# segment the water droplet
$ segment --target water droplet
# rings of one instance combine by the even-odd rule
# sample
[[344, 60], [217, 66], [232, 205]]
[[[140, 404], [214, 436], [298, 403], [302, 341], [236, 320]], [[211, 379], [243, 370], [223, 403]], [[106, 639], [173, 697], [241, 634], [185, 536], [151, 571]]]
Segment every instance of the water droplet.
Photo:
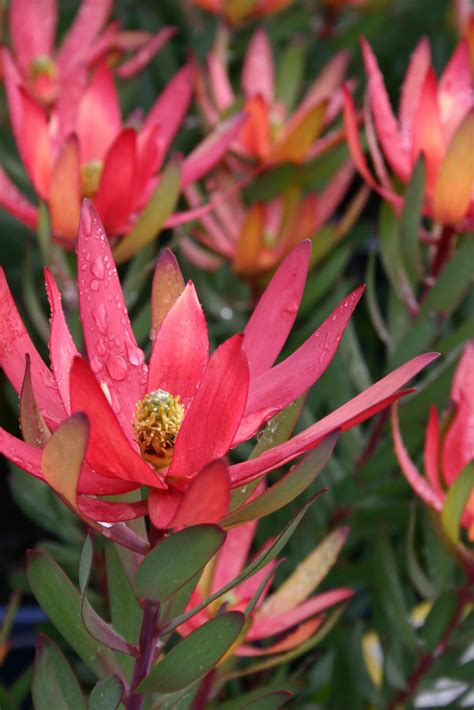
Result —
[[90, 288], [94, 291], [98, 291], [100, 286], [99, 281], [98, 281], [95, 279], [93, 279], [90, 284]]
[[104, 335], [107, 333], [108, 327], [108, 318], [106, 309], [104, 304], [98, 304], [92, 311], [92, 316], [95, 323], [100, 332]]
[[104, 263], [101, 256], [97, 256], [92, 263], [91, 268], [92, 274], [98, 278], [96, 279], [103, 279], [105, 271]]
[[121, 381], [126, 378], [127, 370], [127, 364], [124, 358], [120, 355], [110, 355], [106, 362], [106, 366], [109, 373], [112, 378], [117, 381]]

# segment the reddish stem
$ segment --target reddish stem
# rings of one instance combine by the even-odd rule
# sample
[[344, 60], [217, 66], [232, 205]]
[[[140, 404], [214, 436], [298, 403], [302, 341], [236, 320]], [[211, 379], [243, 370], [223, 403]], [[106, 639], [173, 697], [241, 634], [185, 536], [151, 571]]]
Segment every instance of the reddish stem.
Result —
[[144, 700], [143, 694], [135, 692], [139, 684], [147, 675], [153, 662], [154, 650], [156, 643], [160, 605], [147, 600], [145, 600], [142, 624], [140, 632], [139, 645], [140, 653], [136, 660], [131, 685], [131, 692], [126, 707], [127, 710], [141, 710], [143, 706]]
[[422, 656], [417, 667], [407, 681], [407, 687], [399, 692], [387, 708], [387, 710], [395, 710], [414, 695], [420, 683], [430, 670], [437, 658], [446, 652], [451, 635], [457, 627], [462, 617], [466, 605], [472, 601], [472, 587], [468, 581], [468, 585], [458, 590], [458, 601], [451, 620], [435, 650]]

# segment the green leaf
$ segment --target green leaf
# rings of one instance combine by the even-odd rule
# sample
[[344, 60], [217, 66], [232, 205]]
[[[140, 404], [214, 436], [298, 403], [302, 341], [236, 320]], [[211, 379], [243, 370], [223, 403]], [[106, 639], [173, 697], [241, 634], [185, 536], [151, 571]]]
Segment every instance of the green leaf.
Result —
[[68, 643], [91, 670], [99, 677], [105, 676], [116, 671], [116, 661], [110, 650], [93, 639], [84, 626], [81, 617], [81, 602], [79, 593], [58, 565], [47, 555], [41, 552], [33, 550], [28, 553], [27, 566], [27, 576], [32, 592], [50, 620]]
[[474, 463], [469, 463], [458, 476], [447, 492], [441, 515], [441, 523], [444, 532], [452, 544], [457, 545], [460, 537], [460, 528], [461, 518], [467, 503], [468, 499], [472, 492], [474, 487]]
[[278, 68], [276, 83], [276, 99], [284, 104], [288, 115], [290, 115], [293, 109], [300, 90], [301, 84], [303, 77], [306, 50], [302, 44], [291, 43], [282, 53]]
[[410, 280], [413, 285], [419, 284], [423, 276], [420, 243], [420, 229], [424, 195], [426, 172], [424, 158], [420, 155], [405, 193], [405, 198], [400, 231], [402, 257]]
[[201, 570], [220, 548], [225, 540], [225, 532], [216, 525], [197, 525], [185, 529], [166, 538], [149, 552], [138, 569], [135, 579], [135, 588], [138, 595], [157, 602], [162, 602], [170, 597]]
[[379, 225], [379, 230], [381, 254], [381, 258], [385, 272], [395, 292], [403, 303], [407, 305], [410, 311], [415, 311], [417, 307], [416, 299], [402, 260], [400, 246], [400, 226], [396, 217], [388, 204], [383, 203], [380, 210]]
[[421, 630], [421, 637], [425, 643], [427, 652], [433, 652], [441, 641], [445, 632], [449, 625], [454, 615], [458, 602], [458, 596], [455, 592], [450, 590], [441, 595], [433, 605], [425, 621]]
[[[106, 540], [105, 547], [105, 554], [107, 577], [107, 589], [112, 625], [121, 636], [128, 642], [132, 644], [138, 643], [143, 614], [134, 593], [114, 543]], [[120, 654], [117, 660], [129, 678], [135, 661], [129, 656]]]
[[221, 524], [225, 527], [233, 527], [248, 521], [266, 516], [279, 509], [293, 500], [311, 485], [325, 466], [333, 450], [338, 437], [338, 432], [331, 434], [308, 456], [297, 466], [259, 496], [224, 518]]
[[92, 569], [93, 553], [93, 547], [92, 540], [90, 535], [86, 535], [80, 558], [79, 569], [79, 584], [81, 596], [81, 616], [84, 624], [90, 635], [95, 639], [111, 649], [126, 654], [133, 655], [137, 655], [137, 649], [130, 644], [109, 624], [104, 621], [95, 611], [86, 597], [87, 588], [89, 583]]
[[[300, 398], [281, 411], [268, 422], [265, 428], [259, 437], [257, 443], [248, 459], [256, 458], [272, 448], [287, 441], [291, 434], [295, 426], [304, 404], [304, 396]], [[230, 510], [233, 511], [244, 503], [259, 484], [259, 478], [257, 480], [233, 490], [231, 494], [231, 499]]]
[[408, 612], [406, 607], [402, 588], [392, 547], [389, 540], [384, 534], [380, 534], [376, 540], [374, 545], [372, 559], [372, 577], [375, 595], [380, 608], [394, 637], [402, 639], [410, 648], [416, 648], [418, 644], [416, 634], [408, 620]]
[[436, 589], [422, 568], [418, 560], [415, 548], [416, 512], [415, 503], [411, 506], [406, 546], [407, 556], [407, 567], [408, 573], [413, 584], [418, 592], [423, 598], [432, 599], [436, 596]]
[[175, 208], [180, 193], [181, 170], [179, 164], [172, 161], [164, 170], [150, 199], [134, 226], [126, 236], [122, 237], [113, 252], [116, 263], [121, 263], [127, 260], [152, 241], [161, 230], [166, 220], [171, 214]]
[[281, 533], [274, 538], [270, 545], [262, 550], [252, 562], [252, 563], [243, 570], [240, 575], [192, 609], [176, 618], [162, 630], [162, 635], [166, 635], [217, 599], [231, 590], [245, 580], [256, 573], [265, 566], [279, 554], [298, 526], [315, 499], [314, 495], [296, 514], [286, 526]]
[[153, 669], [137, 688], [138, 692], [154, 692], [171, 693], [187, 687], [213, 669], [238, 637], [244, 625], [245, 617], [241, 612], [232, 611], [217, 616], [199, 627], [188, 636], [177, 643]]
[[420, 315], [426, 315], [430, 313], [440, 313], [446, 316], [450, 315], [462, 300], [469, 286], [472, 282], [474, 257], [474, 234], [468, 234], [460, 237], [454, 254], [438, 277], [436, 282], [429, 292], [422, 306]]
[[124, 690], [123, 684], [117, 676], [113, 676], [103, 679], [96, 684], [89, 697], [88, 710], [115, 710], [118, 708], [123, 696]]
[[86, 703], [79, 684], [71, 668], [62, 653], [53, 642], [41, 634], [38, 639], [31, 689], [34, 706], [35, 710], [80, 710], [86, 710]]
[[369, 256], [365, 281], [366, 281], [366, 289], [365, 293], [367, 306], [371, 322], [378, 336], [387, 347], [389, 351], [393, 348], [392, 338], [386, 325], [382, 314], [380, 310], [377, 298], [375, 284], [375, 267], [376, 261], [375, 256], [375, 252], [372, 251]]

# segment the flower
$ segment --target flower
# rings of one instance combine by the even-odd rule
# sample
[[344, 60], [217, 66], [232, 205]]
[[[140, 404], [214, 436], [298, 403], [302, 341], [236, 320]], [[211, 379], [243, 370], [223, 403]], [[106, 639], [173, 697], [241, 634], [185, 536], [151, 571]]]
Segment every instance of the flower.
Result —
[[[239, 656], [266, 656], [291, 650], [304, 643], [318, 631], [326, 617], [322, 612], [351, 598], [355, 594], [351, 588], [337, 588], [310, 596], [323, 580], [334, 564], [349, 532], [349, 528], [339, 527], [328, 535], [297, 567], [278, 589], [269, 594], [273, 581], [269, 579], [251, 615], [251, 625], [245, 627], [243, 636], [233, 654]], [[214, 594], [238, 576], [250, 562], [249, 555], [258, 523], [253, 521], [227, 531], [226, 540], [209, 567], [204, 573], [188, 604], [187, 611], [192, 610], [208, 596]], [[178, 627], [178, 632], [185, 636], [217, 614], [224, 604], [227, 611], [233, 610], [244, 611], [269, 574], [276, 569], [277, 561], [273, 560], [258, 572], [241, 583], [228, 593]], [[280, 637], [268, 645], [260, 646], [261, 641], [268, 641], [276, 636]]]
[[414, 51], [403, 83], [398, 120], [393, 114], [377, 61], [367, 41], [362, 40], [362, 51], [369, 82], [365, 118], [367, 139], [377, 178], [373, 177], [365, 160], [359, 139], [355, 109], [349, 90], [345, 92], [345, 120], [348, 142], [355, 163], [363, 178], [398, 210], [404, 202], [394, 190], [384, 164], [383, 156], [399, 180], [405, 184], [409, 181], [418, 158], [423, 155], [426, 165], [425, 212], [440, 224], [454, 226], [464, 231], [474, 224], [474, 203], [472, 199], [474, 180], [474, 157], [471, 148], [474, 130], [473, 85], [467, 41], [461, 41], [438, 81], [431, 63], [431, 52], [427, 39], [423, 38]]
[[[134, 115], [124, 125], [121, 118], [119, 98], [111, 71], [103, 62], [95, 69], [86, 87], [78, 87], [72, 82], [55, 107], [49, 113], [29, 96], [9, 52], [4, 50], [5, 83], [12, 125], [19, 152], [36, 193], [49, 207], [54, 238], [66, 246], [72, 247], [77, 233], [81, 201], [84, 196], [93, 198], [110, 237], [121, 236], [128, 232], [148, 203], [160, 179], [160, 171], [167, 153], [186, 114], [192, 97], [195, 69], [193, 63], [187, 64], [174, 76], [143, 121]], [[210, 170], [220, 160], [228, 145], [235, 138], [244, 117], [236, 116], [204, 140], [181, 164], [179, 185], [184, 188]], [[20, 220], [33, 228], [37, 222], [37, 211], [17, 189], [0, 167], [0, 204]]]
[[[452, 382], [449, 407], [441, 419], [435, 406], [431, 406], [425, 435], [424, 458], [425, 477], [422, 476], [410, 457], [402, 441], [396, 407], [392, 412], [392, 424], [396, 455], [403, 473], [415, 492], [425, 503], [438, 512], [442, 510], [447, 491], [452, 486], [464, 468], [474, 460], [474, 341], [470, 341], [465, 347], [459, 362]], [[467, 530], [469, 540], [474, 541], [474, 489], [467, 502], [461, 522], [462, 526]]]
[[[192, 282], [185, 284], [170, 251], [157, 263], [152, 292], [152, 350], [148, 366], [134, 336], [104, 229], [92, 203], [84, 201], [77, 243], [79, 305], [87, 357], [80, 356], [68, 330], [55, 280], [46, 269], [46, 286], [51, 306], [50, 369], [42, 362], [21, 320], [3, 275], [0, 284], [0, 363], [9, 381], [20, 395], [23, 441], [1, 430], [0, 450], [17, 465], [54, 486], [76, 511], [98, 521], [112, 521], [143, 515], [146, 504], [153, 523], [158, 529], [219, 520], [226, 514], [231, 488], [242, 486], [317, 446], [331, 431], [349, 429], [402, 396], [401, 387], [437, 356], [432, 353], [416, 357], [293, 438], [255, 458], [229, 466], [226, 459], [230, 449], [256, 435], [262, 425], [311, 387], [329, 365], [362, 291], [361, 287], [348, 296], [298, 350], [273, 367], [297, 315], [310, 256], [310, 243], [304, 242], [291, 251], [275, 274], [242, 333], [227, 340], [210, 355], [206, 322]], [[97, 497], [134, 490], [147, 485], [148, 500], [133, 503], [111, 502]], [[163, 413], [144, 421], [149, 415], [147, 396], [164, 404], [159, 390], [166, 392]], [[157, 454], [161, 461], [143, 455], [139, 431], [146, 426], [153, 443], [144, 453]], [[174, 420], [170, 429], [163, 414]]]
[[116, 68], [116, 73], [122, 77], [127, 77], [141, 70], [174, 32], [174, 28], [165, 28], [155, 35], [141, 31], [121, 31], [117, 22], [105, 27], [113, 5], [113, 0], [83, 0], [73, 23], [58, 49], [53, 48], [57, 21], [57, 3], [53, 0], [12, 0], [9, 9], [9, 32], [15, 64], [21, 75], [23, 83], [33, 97], [47, 107], [59, 100], [63, 91], [69, 92], [67, 85], [70, 81], [77, 82], [78, 73], [84, 80], [87, 68], [103, 58], [118, 60], [124, 53], [131, 51], [137, 53]]
[[[252, 281], [259, 280], [261, 276], [274, 270], [289, 251], [297, 244], [313, 236], [318, 244], [318, 232], [324, 227], [335, 212], [347, 191], [354, 175], [354, 169], [351, 162], [346, 162], [319, 194], [311, 193], [304, 195], [296, 188], [288, 189], [285, 193], [269, 202], [256, 202], [247, 208], [239, 192], [234, 192], [224, 201], [218, 203], [213, 213], [202, 217], [199, 226], [193, 227], [192, 236], [206, 248], [212, 250], [213, 254], [201, 249], [185, 235], [180, 241], [180, 246], [189, 259], [202, 268], [215, 269], [222, 259], [216, 258], [216, 254], [231, 262], [234, 272]], [[350, 228], [363, 207], [368, 189], [365, 185], [351, 201], [344, 213], [328, 228], [332, 230], [331, 246], [340, 241]], [[224, 168], [218, 168], [207, 181], [212, 186], [211, 195], [216, 196], [229, 191], [232, 181], [231, 174]], [[201, 202], [200, 191], [193, 185], [185, 190], [185, 195], [192, 207], [196, 209]], [[322, 258], [322, 250], [318, 250], [318, 256]]]
[[231, 24], [235, 24], [250, 19], [255, 19], [278, 12], [292, 4], [293, 0], [194, 0], [194, 3], [205, 10], [221, 17]]
[[[323, 151], [344, 139], [344, 131], [338, 130], [333, 134], [317, 140], [323, 129], [333, 122], [342, 109], [342, 95], [341, 86], [348, 62], [348, 53], [343, 50], [333, 57], [313, 83], [300, 103], [290, 116], [291, 107], [277, 96], [275, 84], [275, 68], [271, 44], [265, 31], [259, 28], [253, 35], [246, 52], [241, 78], [241, 86], [244, 99], [243, 110], [248, 117], [234, 146], [238, 155], [246, 161], [250, 159], [266, 166], [290, 162], [299, 163], [314, 158]], [[221, 39], [207, 58], [207, 73], [202, 75], [198, 95], [198, 99], [202, 112], [210, 125], [217, 125], [223, 114], [227, 115], [237, 101], [230, 82], [226, 50], [221, 48]]]

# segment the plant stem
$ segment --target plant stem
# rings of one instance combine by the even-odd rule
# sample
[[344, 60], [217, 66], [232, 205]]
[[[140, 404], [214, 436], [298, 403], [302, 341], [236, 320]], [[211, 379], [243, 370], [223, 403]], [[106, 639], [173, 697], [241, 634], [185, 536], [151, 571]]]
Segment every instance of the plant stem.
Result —
[[400, 691], [388, 706], [386, 710], [395, 710], [414, 695], [420, 683], [430, 670], [437, 658], [444, 654], [447, 649], [451, 635], [457, 627], [462, 617], [466, 605], [472, 601], [472, 589], [471, 584], [469, 581], [467, 585], [458, 590], [458, 601], [452, 617], [449, 624], [436, 648], [432, 651], [422, 656], [417, 667], [408, 679], [406, 688]]
[[152, 664], [156, 639], [160, 607], [159, 604], [146, 600], [144, 606], [143, 618], [140, 633], [139, 643], [140, 653], [136, 660], [131, 685], [131, 692], [126, 706], [127, 710], [141, 710], [143, 706], [144, 696], [140, 693], [136, 693], [135, 690], [148, 673]]

